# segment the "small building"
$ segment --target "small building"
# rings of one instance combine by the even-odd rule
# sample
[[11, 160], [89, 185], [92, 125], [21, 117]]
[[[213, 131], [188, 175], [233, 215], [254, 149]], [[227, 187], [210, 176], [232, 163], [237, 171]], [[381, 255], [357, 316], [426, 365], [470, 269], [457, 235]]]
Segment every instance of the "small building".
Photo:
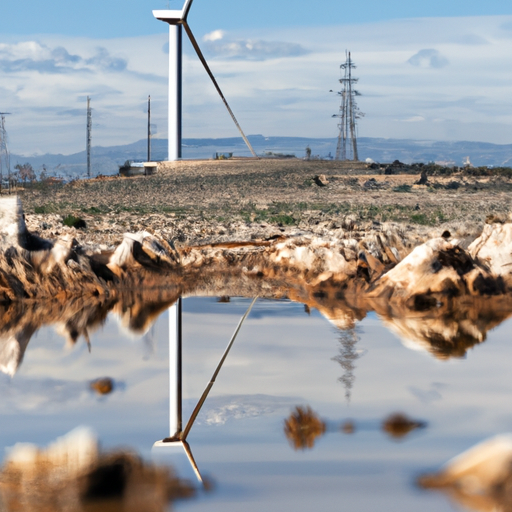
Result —
[[125, 164], [119, 167], [119, 174], [124, 177], [129, 177], [134, 176], [155, 174], [157, 170], [157, 162], [130, 162], [128, 166], [125, 162]]

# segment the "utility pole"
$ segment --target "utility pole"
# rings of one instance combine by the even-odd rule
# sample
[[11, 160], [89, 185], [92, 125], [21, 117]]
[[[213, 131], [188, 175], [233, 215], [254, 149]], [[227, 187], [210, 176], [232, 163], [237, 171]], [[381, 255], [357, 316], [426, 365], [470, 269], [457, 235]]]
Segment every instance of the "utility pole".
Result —
[[147, 136], [147, 162], [151, 162], [151, 99], [149, 94], [148, 97], [148, 115]]
[[[355, 97], [361, 94], [352, 86], [357, 83], [359, 79], [352, 76], [352, 69], [356, 68], [352, 61], [350, 52], [346, 52], [346, 61], [339, 67], [342, 71], [342, 77], [338, 80], [342, 85], [342, 89], [337, 93], [340, 97], [340, 102], [339, 113], [332, 116], [340, 119], [338, 124], [339, 132], [335, 159], [344, 161], [349, 160], [358, 161], [357, 138], [356, 127], [358, 119], [365, 115], [359, 109], [356, 102]], [[352, 158], [348, 158], [351, 148]], [[349, 138], [351, 143], [347, 149]]]
[[91, 179], [91, 144], [92, 134], [91, 136], [92, 128], [92, 110], [90, 106], [90, 98], [88, 95], [87, 100], [87, 130], [86, 141], [87, 163], [87, 177]]
[[11, 189], [10, 162], [10, 156], [8, 146], [7, 132], [5, 126], [5, 116], [11, 114], [8, 112], [0, 112], [0, 191], [3, 181], [3, 168], [2, 161], [3, 159], [8, 172], [8, 188], [9, 194]]

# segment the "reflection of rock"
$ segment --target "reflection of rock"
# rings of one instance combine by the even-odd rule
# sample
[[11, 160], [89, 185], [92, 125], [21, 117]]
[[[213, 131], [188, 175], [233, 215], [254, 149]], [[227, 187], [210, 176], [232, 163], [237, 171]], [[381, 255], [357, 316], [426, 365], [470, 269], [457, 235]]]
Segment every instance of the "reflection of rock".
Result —
[[459, 504], [469, 509], [481, 512], [510, 512], [512, 508], [512, 435], [501, 435], [487, 440], [471, 448], [450, 461], [438, 473], [421, 476], [418, 482], [420, 486], [429, 489], [441, 489]]
[[285, 422], [284, 430], [287, 437], [295, 450], [303, 450], [307, 448], [313, 448], [316, 439], [324, 434], [326, 429], [326, 425], [312, 410], [309, 406], [305, 408], [298, 405]]
[[17, 444], [9, 453], [0, 474], [0, 486], [1, 498], [6, 511], [62, 512], [67, 511], [117, 511], [121, 512], [140, 511], [165, 511], [169, 500], [191, 496], [193, 492], [191, 487], [177, 479], [169, 470], [146, 464], [132, 453], [125, 451], [102, 453], [93, 434], [88, 429], [77, 429], [58, 439], [44, 450], [29, 444]]
[[91, 381], [89, 385], [91, 389], [100, 395], [106, 395], [111, 393], [114, 389], [114, 380], [108, 377], [99, 378]]
[[463, 357], [468, 349], [486, 340], [486, 333], [508, 318], [512, 313], [512, 297], [508, 295], [496, 297], [474, 297], [448, 298], [441, 295], [432, 296], [430, 303], [424, 303], [420, 309], [417, 304], [401, 303], [391, 303], [385, 300], [369, 301], [368, 308], [376, 311], [383, 322], [388, 328], [397, 333], [407, 347], [425, 350], [439, 359], [448, 359], [452, 357]]
[[340, 428], [341, 432], [345, 434], [353, 434], [356, 430], [354, 422], [351, 420], [347, 420], [342, 423], [342, 424]]
[[22, 362], [25, 350], [33, 334], [44, 325], [55, 325], [57, 331], [63, 335], [69, 344], [75, 344], [81, 335], [89, 343], [89, 334], [104, 324], [109, 312], [114, 312], [121, 316], [127, 327], [133, 332], [138, 333], [145, 332], [156, 318], [176, 300], [175, 290], [147, 291], [127, 291], [115, 298], [112, 293], [111, 298], [88, 296], [75, 296], [66, 301], [53, 300], [39, 301], [24, 301], [0, 304], [0, 371], [13, 376]]
[[425, 427], [426, 423], [421, 421], [413, 420], [401, 413], [396, 413], [391, 415], [382, 422], [382, 430], [395, 439], [401, 439], [411, 432], [416, 429]]
[[38, 328], [34, 326], [27, 326], [27, 328], [18, 330], [17, 331], [0, 338], [0, 371], [12, 377], [16, 372], [23, 359], [24, 353], [31, 337]]
[[[12, 375], [17, 369], [31, 334], [44, 323], [56, 323], [72, 344], [82, 335], [87, 342], [90, 331], [102, 323], [110, 310], [115, 311], [124, 325], [134, 332], [145, 333], [157, 316], [181, 296], [237, 296], [292, 299], [316, 309], [339, 329], [350, 329], [371, 310], [375, 310], [401, 337], [427, 349], [439, 357], [462, 356], [470, 346], [484, 341], [487, 330], [507, 318], [512, 310], [512, 224], [494, 224], [486, 227], [483, 234], [466, 251], [456, 239], [435, 238], [412, 250], [405, 234], [396, 226], [363, 236], [347, 237], [348, 230], [338, 238], [321, 238], [310, 236], [287, 237], [189, 247], [177, 247], [171, 242], [145, 232], [127, 235], [115, 250], [103, 251], [78, 246], [73, 240], [42, 241], [23, 243], [0, 230], [4, 242], [0, 249], [0, 303], [6, 303], [0, 317], [7, 316], [0, 326], [0, 369]], [[19, 213], [17, 204], [12, 203], [7, 216], [12, 221]], [[51, 306], [40, 306], [27, 299], [51, 299]]]

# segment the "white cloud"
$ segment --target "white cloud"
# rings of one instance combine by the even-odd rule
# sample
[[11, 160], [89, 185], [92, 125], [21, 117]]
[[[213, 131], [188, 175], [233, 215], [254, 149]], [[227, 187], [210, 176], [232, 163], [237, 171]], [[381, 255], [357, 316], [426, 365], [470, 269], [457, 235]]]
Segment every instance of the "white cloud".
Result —
[[439, 51], [434, 49], [422, 49], [410, 58], [409, 58], [407, 62], [412, 65], [418, 67], [439, 69], [444, 67], [449, 64], [448, 59], [441, 55]]
[[404, 120], [404, 122], [414, 123], [421, 122], [425, 121], [425, 118], [422, 116], [417, 115], [419, 116], [413, 116]]
[[301, 45], [297, 43], [259, 40], [248, 39], [226, 40], [223, 33], [221, 37], [205, 39], [206, 43], [205, 48], [206, 52], [209, 56], [219, 58], [230, 58], [252, 60], [261, 60], [286, 57], [297, 57], [306, 54], [307, 50]]
[[225, 32], [219, 29], [211, 32], [203, 36], [203, 41], [207, 42], [211, 42], [215, 41], [222, 40], [225, 34]]
[[50, 47], [35, 41], [28, 41], [15, 44], [0, 44], [0, 68], [5, 72], [18, 72], [31, 71], [54, 74], [70, 72], [89, 72], [94, 70], [109, 71], [123, 71], [126, 67], [126, 60], [118, 57], [112, 56], [105, 47], [97, 47], [93, 55], [83, 55], [71, 54], [62, 46]]
[[[212, 69], [245, 132], [269, 135], [292, 135], [316, 137], [337, 136], [336, 121], [330, 116], [338, 110], [337, 99], [327, 91], [338, 88], [339, 68], [345, 49], [349, 49], [357, 66], [359, 106], [367, 115], [359, 124], [360, 136], [433, 139], [481, 140], [502, 143], [511, 143], [512, 103], [509, 90], [512, 79], [512, 39], [504, 27], [512, 26], [512, 16], [463, 18], [402, 20], [355, 26], [309, 27], [234, 32], [212, 31], [204, 37], [204, 49]], [[85, 96], [91, 95], [93, 110], [93, 146], [128, 143], [145, 137], [146, 122], [144, 108], [149, 93], [152, 98], [152, 121], [163, 130], [157, 136], [166, 137], [167, 83], [168, 57], [162, 50], [167, 40], [167, 35], [102, 40], [42, 36], [0, 45], [0, 110], [14, 113], [6, 119], [12, 152], [31, 154], [37, 149], [43, 152], [68, 153], [83, 150], [85, 145]], [[184, 72], [184, 137], [214, 137], [237, 136], [237, 132], [196, 56], [185, 39]], [[422, 122], [403, 122], [422, 117]]]

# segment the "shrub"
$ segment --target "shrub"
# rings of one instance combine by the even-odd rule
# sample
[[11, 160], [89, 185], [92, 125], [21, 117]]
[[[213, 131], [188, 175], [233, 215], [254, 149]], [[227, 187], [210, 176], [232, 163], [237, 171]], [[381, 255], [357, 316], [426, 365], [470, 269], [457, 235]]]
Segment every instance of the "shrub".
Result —
[[87, 226], [85, 221], [82, 219], [71, 214], [70, 214], [65, 217], [64, 217], [62, 221], [63, 225], [76, 228], [77, 229], [86, 229]]
[[393, 187], [393, 192], [410, 192], [412, 189], [411, 185], [406, 184], [403, 184]]

